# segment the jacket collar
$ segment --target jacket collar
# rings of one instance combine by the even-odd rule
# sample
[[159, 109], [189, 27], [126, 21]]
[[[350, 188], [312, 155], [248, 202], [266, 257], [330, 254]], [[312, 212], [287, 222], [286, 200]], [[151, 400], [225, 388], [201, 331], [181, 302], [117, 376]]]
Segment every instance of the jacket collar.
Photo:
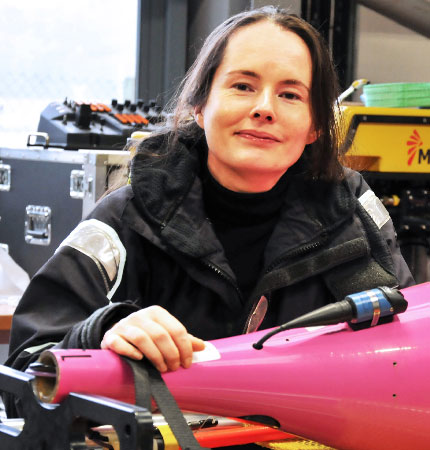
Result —
[[[220, 266], [228, 267], [223, 250], [208, 219], [205, 214], [199, 170], [198, 151], [207, 151], [205, 138], [195, 141], [180, 138], [173, 151], [166, 151], [169, 135], [159, 135], [145, 140], [133, 160], [131, 170], [131, 183], [134, 195], [135, 206], [160, 240], [161, 245], [191, 257], [211, 261]], [[333, 183], [303, 178], [299, 162], [292, 172], [292, 177], [279, 222], [267, 246], [265, 260], [267, 265], [280, 256], [325, 234], [329, 233], [351, 217], [355, 209], [356, 199], [351, 193], [347, 182]]]
[[143, 141], [136, 155], [133, 159], [131, 169], [131, 184], [135, 198], [134, 202], [136, 207], [145, 220], [150, 224], [152, 231], [159, 237], [161, 245], [192, 257], [202, 259], [219, 259], [220, 264], [224, 262], [223, 250], [210, 223], [206, 217], [202, 195], [201, 181], [198, 175], [201, 168], [197, 151], [207, 151], [205, 138], [201, 139], [196, 142], [181, 138], [177, 142], [174, 151], [167, 152], [169, 135], [158, 135]]

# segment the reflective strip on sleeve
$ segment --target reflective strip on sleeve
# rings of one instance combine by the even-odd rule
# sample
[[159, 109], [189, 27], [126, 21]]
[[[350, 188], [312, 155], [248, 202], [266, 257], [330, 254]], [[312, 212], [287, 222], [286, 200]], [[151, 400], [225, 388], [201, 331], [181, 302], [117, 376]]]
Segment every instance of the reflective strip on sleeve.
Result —
[[383, 225], [389, 221], [390, 217], [388, 212], [385, 207], [380, 200], [375, 194], [372, 190], [367, 190], [364, 194], [359, 197], [359, 201], [370, 216], [378, 227], [380, 230]]
[[[64, 246], [69, 246], [91, 258], [95, 263], [99, 269], [104, 280], [106, 275], [100, 270], [100, 265], [102, 266], [109, 278], [110, 283], [107, 283], [107, 297], [111, 299], [119, 285], [122, 279], [126, 256], [126, 251], [115, 230], [105, 223], [95, 219], [90, 219], [80, 223], [60, 245], [57, 250]], [[115, 280], [114, 285], [109, 289], [110, 284]]]

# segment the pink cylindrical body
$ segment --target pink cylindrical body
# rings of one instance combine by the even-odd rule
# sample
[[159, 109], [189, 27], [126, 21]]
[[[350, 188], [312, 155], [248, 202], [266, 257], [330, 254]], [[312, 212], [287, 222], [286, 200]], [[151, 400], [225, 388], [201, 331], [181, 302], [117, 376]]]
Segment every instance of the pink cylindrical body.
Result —
[[430, 408], [430, 283], [402, 290], [409, 303], [407, 311], [397, 317], [390, 323], [359, 331], [353, 331], [345, 324], [316, 328], [290, 330], [276, 335], [266, 342], [262, 350], [256, 350], [250, 345], [264, 335], [265, 331], [212, 342], [221, 354], [221, 359], [195, 364], [191, 369], [168, 373], [163, 377], [181, 408], [225, 416], [266, 415], [278, 420], [283, 430], [300, 435], [339, 449], [358, 450], [400, 450], [429, 448]]
[[[406, 312], [394, 318], [393, 322], [358, 331], [352, 331], [346, 324], [285, 331], [269, 339], [262, 350], [256, 350], [251, 346], [268, 331], [211, 341], [219, 356], [206, 361], [193, 363], [191, 368], [163, 374], [163, 378], [183, 410], [233, 417], [256, 415], [270, 416], [279, 422], [283, 430], [341, 449], [350, 450], [399, 450], [428, 448], [430, 421], [430, 398], [428, 378], [430, 370], [430, 282], [402, 290], [409, 304]], [[53, 351], [59, 354], [59, 385], [57, 399], [71, 391], [98, 394], [133, 402], [132, 376], [125, 362], [111, 352], [102, 350], [85, 352], [92, 355], [99, 353], [105, 354], [105, 358], [100, 358], [101, 371], [92, 369], [95, 358], [63, 358], [77, 350]], [[108, 393], [101, 378], [102, 371], [111, 389], [116, 391], [115, 396]]]
[[129, 403], [135, 403], [135, 398], [134, 377], [131, 369], [125, 361], [118, 355], [112, 351], [108, 350], [86, 350], [75, 349], [71, 350], [49, 350], [45, 353], [52, 355], [55, 358], [57, 366], [57, 388], [51, 403], [58, 403], [71, 392], [76, 392], [84, 394], [95, 394], [104, 396]]

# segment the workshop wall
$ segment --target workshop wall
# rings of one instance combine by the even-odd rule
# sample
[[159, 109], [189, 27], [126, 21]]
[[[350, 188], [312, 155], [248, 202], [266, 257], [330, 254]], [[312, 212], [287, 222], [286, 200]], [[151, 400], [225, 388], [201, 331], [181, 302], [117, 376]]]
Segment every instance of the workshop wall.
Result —
[[357, 17], [356, 56], [356, 78], [367, 78], [373, 83], [398, 82], [428, 82], [430, 78], [430, 39], [423, 36], [363, 6], [358, 6]]

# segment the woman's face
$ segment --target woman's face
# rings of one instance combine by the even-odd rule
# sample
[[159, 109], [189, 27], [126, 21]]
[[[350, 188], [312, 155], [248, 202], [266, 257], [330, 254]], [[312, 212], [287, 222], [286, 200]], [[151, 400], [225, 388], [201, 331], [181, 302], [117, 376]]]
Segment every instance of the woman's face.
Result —
[[207, 102], [201, 110], [196, 110], [196, 121], [205, 132], [209, 150], [208, 157], [208, 167], [215, 179], [228, 189], [239, 192], [263, 192], [271, 189], [279, 179], [300, 157], [306, 145], [312, 143], [316, 138], [311, 116], [310, 93], [312, 78], [312, 65], [310, 53], [304, 41], [297, 35], [269, 21], [263, 21], [239, 29], [230, 38], [222, 61], [215, 73]]

